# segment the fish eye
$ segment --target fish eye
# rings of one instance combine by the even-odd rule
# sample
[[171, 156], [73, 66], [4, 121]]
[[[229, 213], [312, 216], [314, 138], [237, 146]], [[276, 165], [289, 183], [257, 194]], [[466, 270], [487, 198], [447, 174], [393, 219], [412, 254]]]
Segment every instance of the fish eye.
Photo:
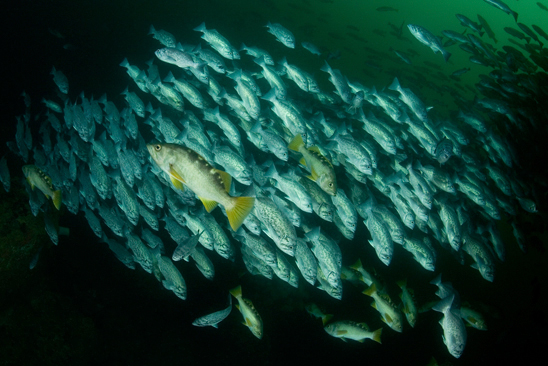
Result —
[[329, 183], [329, 187], [333, 187], [333, 183]]
[[154, 148], [156, 151], [160, 151], [161, 149], [161, 145], [157, 144], [159, 145], [155, 145]]

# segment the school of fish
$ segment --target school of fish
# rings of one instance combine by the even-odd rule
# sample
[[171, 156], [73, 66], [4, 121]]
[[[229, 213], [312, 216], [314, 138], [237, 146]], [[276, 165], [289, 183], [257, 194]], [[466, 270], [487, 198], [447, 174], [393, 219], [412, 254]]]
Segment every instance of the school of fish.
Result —
[[[160, 43], [145, 71], [125, 60], [121, 63], [134, 83], [123, 92], [127, 103], [121, 110], [104, 95], [98, 99], [71, 95], [67, 77], [57, 68], [51, 71], [60, 96], [44, 102], [45, 113], [38, 116], [40, 141], [33, 141], [29, 96], [24, 94], [27, 112], [17, 119], [16, 139], [8, 144], [12, 152], [26, 164], [23, 168], [32, 213], [45, 212], [46, 230], [56, 245], [59, 234], [47, 212], [62, 209], [76, 215], [82, 210], [92, 230], [128, 268], [135, 269], [137, 264], [185, 301], [188, 287], [183, 275], [190, 259], [207, 279], [213, 280], [216, 274], [211, 256], [219, 256], [228, 261], [242, 261], [249, 273], [271, 279], [276, 277], [295, 287], [324, 292], [344, 302], [343, 281], [351, 282], [372, 300], [382, 322], [398, 333], [420, 321], [419, 308], [406, 281], [398, 282], [401, 301], [394, 301], [385, 286], [356, 258], [347, 258], [340, 242], [348, 241], [373, 248], [378, 258], [367, 258], [370, 267], [390, 266], [394, 256], [408, 255], [416, 261], [415, 271], [443, 272], [435, 260], [440, 252], [451, 253], [457, 262], [471, 264], [485, 281], [495, 281], [497, 262], [505, 260], [506, 247], [494, 222], [524, 212], [537, 212], [528, 184], [519, 176], [517, 156], [507, 135], [535, 123], [529, 112], [518, 107], [517, 101], [545, 93], [532, 75], [537, 66], [546, 67], [545, 49], [536, 34], [548, 39], [545, 33], [517, 22], [523, 33], [510, 27], [507, 32], [528, 42], [522, 47], [531, 57], [510, 46], [498, 51], [481, 38], [485, 31], [496, 41], [486, 22], [478, 15], [481, 25], [458, 13], [457, 18], [470, 32], [443, 31], [443, 39], [419, 25], [407, 24], [412, 36], [448, 61], [452, 53], [445, 49], [458, 43], [464, 51], [474, 53], [469, 61], [489, 66], [493, 71], [481, 78], [476, 101], [457, 100], [460, 110], [449, 117], [432, 116], [430, 109], [413, 91], [413, 86], [396, 78], [381, 89], [351, 81], [326, 61], [320, 71], [307, 69], [307, 65], [291, 64], [291, 49], [300, 46], [292, 32], [279, 23], [267, 23], [268, 32], [287, 48], [287, 56], [275, 61], [268, 51], [255, 46], [234, 47], [236, 43], [203, 24], [196, 26], [195, 44], [181, 44], [172, 33], [151, 27], [150, 33]], [[430, 307], [442, 314], [443, 339], [451, 356], [458, 357], [464, 352], [467, 336], [465, 322], [478, 329], [487, 330], [481, 314], [461, 304], [459, 293], [439, 275], [432, 282], [441, 301]], [[334, 322], [313, 303], [306, 307], [310, 314], [322, 319], [326, 332], [335, 338], [381, 342], [381, 328], [371, 331], [365, 323], [345, 318]], [[265, 333], [259, 311], [238, 287], [230, 290], [244, 319], [243, 323], [259, 339]], [[230, 294], [228, 307], [196, 319], [194, 326], [216, 326], [231, 313], [232, 303]], [[0, 178], [6, 191], [10, 190], [9, 156], [0, 159]], [[489, 4], [517, 18], [517, 14], [499, 0], [484, 0]], [[321, 90], [315, 78], [329, 77], [329, 88]], [[301, 45], [321, 57], [320, 49], [307, 41]], [[255, 66], [245, 70], [238, 67], [245, 57]], [[522, 243], [520, 229], [513, 226], [518, 243]], [[453, 73], [455, 78], [470, 69], [465, 68]], [[377, 11], [398, 11], [387, 6]], [[357, 231], [368, 234], [355, 239]]]

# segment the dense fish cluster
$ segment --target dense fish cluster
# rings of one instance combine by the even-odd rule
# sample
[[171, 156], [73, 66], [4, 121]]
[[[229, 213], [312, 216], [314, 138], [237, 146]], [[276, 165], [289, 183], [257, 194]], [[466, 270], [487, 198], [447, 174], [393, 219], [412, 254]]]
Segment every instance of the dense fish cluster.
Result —
[[[435, 116], [410, 87], [396, 78], [382, 90], [350, 80], [326, 61], [319, 73], [291, 63], [291, 49], [301, 45], [314, 54], [321, 54], [318, 47], [308, 42], [296, 42], [293, 33], [278, 23], [267, 24], [268, 32], [288, 48], [288, 56], [276, 62], [267, 50], [243, 44], [239, 49], [216, 30], [202, 24], [194, 29], [201, 34], [203, 44], [180, 44], [173, 34], [151, 27], [150, 33], [161, 45], [145, 71], [125, 60], [121, 63], [139, 90], [132, 86], [122, 92], [128, 104], [121, 110], [104, 95], [98, 99], [81, 94], [76, 100], [69, 97], [69, 82], [60, 70], [51, 70], [60, 97], [42, 101], [47, 109], [40, 119], [39, 141], [32, 140], [30, 98], [25, 96], [27, 112], [18, 119], [15, 140], [8, 146], [24, 161], [31, 212], [45, 211], [46, 231], [57, 245], [58, 233], [47, 212], [64, 207], [72, 214], [83, 212], [92, 230], [128, 268], [136, 269], [136, 263], [184, 301], [187, 297], [184, 262], [192, 261], [206, 278], [215, 280], [212, 255], [243, 263], [249, 273], [271, 279], [275, 276], [295, 287], [308, 287], [344, 301], [343, 280], [353, 283], [372, 299], [382, 321], [397, 333], [415, 325], [420, 310], [406, 281], [399, 282], [401, 303], [394, 302], [383, 284], [355, 258], [348, 258], [340, 243], [354, 238], [359, 226], [367, 228], [368, 237], [354, 241], [373, 248], [378, 258], [367, 260], [375, 266], [390, 266], [393, 258], [409, 252], [416, 263], [416, 271], [444, 272], [436, 262], [439, 252], [451, 253], [457, 262], [471, 264], [487, 282], [496, 279], [496, 262], [505, 260], [505, 246], [494, 223], [505, 215], [515, 216], [519, 210], [537, 212], [528, 186], [519, 175], [517, 156], [506, 136], [508, 132], [535, 127], [533, 112], [518, 107], [517, 101], [545, 94], [531, 72], [546, 65], [540, 50], [542, 43], [527, 26], [519, 23], [520, 28], [540, 45], [526, 44], [530, 58], [511, 46], [497, 51], [479, 38], [486, 32], [495, 39], [485, 22], [476, 23], [460, 14], [456, 16], [471, 32], [444, 31], [445, 42], [421, 26], [409, 24], [408, 29], [421, 42], [448, 60], [452, 54], [444, 49], [458, 42], [464, 51], [474, 53], [469, 61], [493, 67], [493, 71], [482, 79], [477, 89], [486, 96], [473, 102], [456, 97], [460, 110], [449, 118]], [[460, 357], [466, 344], [465, 321], [477, 329], [487, 329], [481, 315], [462, 304], [457, 290], [439, 276], [432, 281], [441, 300], [430, 307], [444, 315], [441, 321], [445, 343], [452, 356]], [[265, 331], [258, 311], [238, 287], [230, 290], [229, 307], [196, 319], [194, 326], [215, 326], [230, 314], [233, 296], [249, 330], [260, 339]], [[309, 313], [322, 319], [327, 333], [338, 338], [381, 342], [381, 328], [374, 330], [354, 319], [330, 322], [330, 318], [311, 303]], [[6, 191], [11, 187], [6, 157], [0, 159], [0, 175]], [[485, 1], [517, 19], [517, 15], [500, 1]], [[315, 77], [329, 78], [329, 87], [321, 89]], [[519, 228], [514, 226], [516, 238], [522, 244]], [[398, 11], [385, 6], [378, 11]]]

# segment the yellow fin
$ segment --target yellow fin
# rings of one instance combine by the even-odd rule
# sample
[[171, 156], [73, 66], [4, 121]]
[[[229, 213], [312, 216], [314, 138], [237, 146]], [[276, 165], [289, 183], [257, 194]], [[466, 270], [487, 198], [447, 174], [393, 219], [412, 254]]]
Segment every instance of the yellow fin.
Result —
[[349, 267], [356, 270], [358, 270], [362, 268], [362, 266], [361, 260], [359, 257], [358, 259], [354, 264]]
[[370, 287], [362, 292], [362, 293], [366, 295], [371, 296], [377, 291], [376, 288], [375, 284], [373, 283]]
[[387, 323], [393, 323], [393, 320], [388, 313], [385, 313], [384, 315], [384, 319], [385, 318]]
[[172, 183], [177, 189], [184, 190], [183, 184], [181, 183], [186, 183], [182, 177], [180, 175], [173, 167], [174, 166], [170, 165], [169, 176], [170, 174], [170, 179]]
[[226, 192], [228, 193], [230, 190], [232, 178], [231, 175], [226, 172], [219, 170], [217, 170], [217, 173], [221, 176], [224, 186]]
[[288, 146], [288, 149], [295, 151], [299, 151], [299, 147], [304, 145], [304, 143], [301, 134], [297, 134], [293, 139]]
[[213, 200], [209, 200], [201, 197], [198, 197], [202, 202], [203, 203], [205, 208], [208, 213], [215, 209], [218, 203], [217, 202]]
[[324, 326], [326, 325], [333, 316], [332, 314], [327, 314], [322, 317], [322, 322]]
[[169, 174], [174, 177], [178, 180], [184, 183], [186, 183], [185, 181], [180, 175], [173, 167], [174, 166], [170, 165], [170, 170]]
[[335, 333], [337, 333], [337, 335], [343, 335], [349, 332], [346, 330], [339, 330]]
[[316, 146], [311, 146], [311, 147], [307, 149], [310, 151], [312, 151], [321, 155], [322, 155], [320, 149]]
[[231, 228], [236, 232], [253, 208], [255, 200], [255, 197], [233, 197], [234, 201], [234, 204], [232, 208], [226, 210], [228, 218]]
[[179, 189], [180, 190], [184, 191], [184, 187], [182, 182], [176, 179], [175, 177], [171, 176], [170, 175], [170, 179], [175, 188]]
[[242, 295], [241, 285], [240, 285], [235, 288], [230, 290], [229, 292], [235, 297], [237, 298], [237, 297]]
[[57, 210], [59, 210], [61, 206], [62, 198], [62, 194], [60, 190], [56, 190], [58, 191], [54, 191], [52, 199], [53, 201], [53, 203]]
[[313, 180], [316, 181], [319, 177], [313, 166], [310, 167], [311, 171], [311, 175]]
[[381, 339], [382, 328], [379, 328], [379, 329], [373, 332], [373, 337], [371, 339], [374, 341], [380, 343], [378, 344], [382, 344]]
[[306, 167], [307, 166], [306, 161], [304, 157], [302, 157], [299, 161], [299, 163]]
[[34, 190], [34, 188], [35, 186], [30, 178], [31, 177], [27, 177], [26, 179], [32, 190]]

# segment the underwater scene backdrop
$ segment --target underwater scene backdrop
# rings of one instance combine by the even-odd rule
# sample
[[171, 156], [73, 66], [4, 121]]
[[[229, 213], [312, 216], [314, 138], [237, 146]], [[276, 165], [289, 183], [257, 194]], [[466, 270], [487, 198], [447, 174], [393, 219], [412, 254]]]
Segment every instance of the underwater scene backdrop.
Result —
[[548, 56], [544, 43], [548, 41], [548, 2], [516, 1], [366, 1], [362, 0], [226, 1], [25, 1], [9, 2], [2, 12], [4, 59], [0, 163], [0, 365], [193, 364], [212, 362], [262, 364], [363, 363], [374, 365], [461, 365], [535, 362], [546, 346], [547, 264], [546, 203]]

